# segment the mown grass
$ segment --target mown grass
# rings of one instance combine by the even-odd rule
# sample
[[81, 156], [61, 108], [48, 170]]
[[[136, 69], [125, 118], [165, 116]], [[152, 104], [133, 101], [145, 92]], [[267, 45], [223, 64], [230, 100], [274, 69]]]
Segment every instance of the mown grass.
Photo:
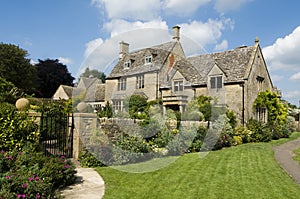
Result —
[[[300, 188], [284, 171], [275, 160], [272, 148], [274, 143], [258, 143], [254, 144], [247, 144], [229, 148], [218, 151], [213, 151], [203, 158], [200, 158], [200, 153], [187, 154], [180, 157], [173, 163], [169, 166], [153, 172], [143, 173], [127, 173], [108, 167], [97, 168], [97, 170], [104, 179], [106, 188], [104, 198], [108, 199], [111, 198], [160, 198], [164, 199], [185, 198], [209, 198], [207, 199], [216, 198], [216, 199], [225, 198], [299, 198], [300, 194]], [[133, 168], [145, 167], [147, 163], [133, 165]]]

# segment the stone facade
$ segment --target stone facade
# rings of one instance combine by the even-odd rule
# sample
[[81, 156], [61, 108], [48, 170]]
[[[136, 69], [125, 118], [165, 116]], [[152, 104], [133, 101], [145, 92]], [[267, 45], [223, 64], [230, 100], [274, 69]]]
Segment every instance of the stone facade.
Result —
[[134, 94], [139, 94], [145, 96], [149, 100], [162, 99], [164, 108], [169, 108], [183, 112], [188, 102], [195, 97], [202, 95], [210, 96], [218, 100], [216, 106], [225, 106], [234, 111], [239, 119], [240, 123], [244, 123], [251, 118], [257, 117], [253, 103], [259, 92], [267, 90], [275, 91], [267, 69], [259, 43], [257, 38], [253, 46], [244, 46], [228, 51], [216, 53], [186, 57], [180, 42], [180, 27], [175, 26], [173, 41], [132, 52], [129, 49], [129, 44], [122, 42], [120, 44], [120, 56], [117, 64], [107, 78], [105, 92], [105, 100], [113, 104], [115, 109], [122, 109], [122, 101], [127, 97]]

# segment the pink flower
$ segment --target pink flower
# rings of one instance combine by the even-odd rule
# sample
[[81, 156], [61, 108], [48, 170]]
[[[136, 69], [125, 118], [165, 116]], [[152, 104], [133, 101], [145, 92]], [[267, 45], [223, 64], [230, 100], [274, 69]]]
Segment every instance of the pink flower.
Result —
[[68, 169], [69, 167], [68, 163], [67, 165], [66, 163], [65, 168]]
[[27, 185], [26, 184], [22, 184], [22, 188], [27, 188]]
[[20, 198], [21, 196], [21, 194], [17, 194], [17, 198]]
[[26, 195], [24, 194], [22, 194], [22, 198], [26, 198]]
[[36, 175], [35, 180], [38, 181], [39, 179], [38, 175], [37, 177]]
[[40, 198], [41, 197], [39, 193], [36, 195], [36, 198]]
[[30, 176], [29, 181], [33, 181], [33, 178], [31, 177]]
[[64, 159], [66, 157], [62, 155], [61, 158]]
[[6, 179], [10, 179], [11, 177], [10, 176], [6, 176]]

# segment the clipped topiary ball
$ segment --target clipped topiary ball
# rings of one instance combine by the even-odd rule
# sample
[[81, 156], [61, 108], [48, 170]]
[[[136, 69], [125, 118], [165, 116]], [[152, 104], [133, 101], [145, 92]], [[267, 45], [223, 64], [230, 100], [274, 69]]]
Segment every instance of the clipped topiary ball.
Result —
[[81, 113], [85, 113], [88, 112], [88, 105], [84, 102], [80, 102], [77, 106], [77, 110]]
[[23, 111], [27, 110], [30, 106], [30, 103], [28, 99], [24, 98], [21, 98], [17, 100], [15, 105], [16, 107], [19, 111]]

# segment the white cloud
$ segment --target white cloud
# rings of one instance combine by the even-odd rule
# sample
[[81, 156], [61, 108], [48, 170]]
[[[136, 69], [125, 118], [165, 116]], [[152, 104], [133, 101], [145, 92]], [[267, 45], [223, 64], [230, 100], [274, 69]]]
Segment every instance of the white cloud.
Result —
[[97, 6], [101, 9], [105, 8], [107, 14], [110, 19], [120, 19], [141, 20], [152, 20], [158, 17], [159, 16], [160, 8], [160, 0], [91, 0], [92, 4]]
[[86, 49], [84, 55], [85, 59], [86, 58], [99, 46], [103, 43], [103, 40], [100, 38], [93, 40], [88, 42], [86, 45]]
[[279, 82], [284, 79], [284, 76], [280, 75], [272, 75], [271, 73], [271, 78], [273, 82], [274, 83]]
[[284, 93], [284, 97], [288, 99], [300, 99], [300, 91], [298, 90], [294, 90], [296, 91], [286, 91], [288, 92]]
[[134, 30], [148, 28], [158, 29], [162, 29], [167, 30], [168, 28], [168, 27], [165, 21], [160, 20], [156, 20], [145, 22], [138, 21], [134, 22], [131, 22], [123, 20], [118, 19], [116, 20], [112, 20], [112, 21], [105, 24], [104, 25], [104, 29], [111, 33], [111, 37], [113, 37], [119, 34]]
[[92, 51], [82, 64], [81, 68], [91, 67], [104, 72], [109, 73], [113, 66], [118, 59], [119, 51], [119, 43], [122, 41], [129, 43], [129, 50], [132, 51], [143, 48], [159, 44], [170, 41], [171, 37], [167, 28], [166, 29], [150, 28], [142, 28], [134, 30], [116, 34], [111, 38], [106, 40], [100, 45]]
[[163, 0], [162, 3], [162, 9], [168, 13], [171, 14], [177, 15], [181, 15], [185, 16], [193, 14], [198, 8], [211, 2], [211, 0]]
[[283, 38], [278, 38], [274, 44], [263, 49], [263, 53], [266, 60], [271, 71], [272, 70], [299, 70], [300, 68], [300, 55], [299, 57], [300, 51], [300, 27], [299, 25], [292, 33], [288, 35]]
[[66, 65], [71, 64], [74, 62], [69, 58], [67, 58], [59, 57], [58, 60], [62, 63]]
[[228, 49], [228, 41], [227, 40], [223, 40], [221, 43], [216, 45], [215, 50], [218, 51], [224, 51]]
[[209, 44], [216, 44], [221, 37], [222, 35], [222, 31], [229, 27], [230, 28], [232, 29], [234, 24], [232, 20], [231, 19], [227, 19], [215, 20], [209, 19], [208, 21], [204, 23], [200, 21], [193, 21], [189, 24], [187, 23], [182, 24], [178, 25], [181, 26], [182, 34], [194, 40], [198, 43], [203, 47]]
[[226, 12], [239, 9], [240, 7], [249, 2], [254, 1], [252, 0], [216, 0], [214, 8], [220, 13], [226, 13]]
[[300, 72], [299, 72], [295, 74], [290, 77], [290, 80], [295, 81], [300, 81]]

